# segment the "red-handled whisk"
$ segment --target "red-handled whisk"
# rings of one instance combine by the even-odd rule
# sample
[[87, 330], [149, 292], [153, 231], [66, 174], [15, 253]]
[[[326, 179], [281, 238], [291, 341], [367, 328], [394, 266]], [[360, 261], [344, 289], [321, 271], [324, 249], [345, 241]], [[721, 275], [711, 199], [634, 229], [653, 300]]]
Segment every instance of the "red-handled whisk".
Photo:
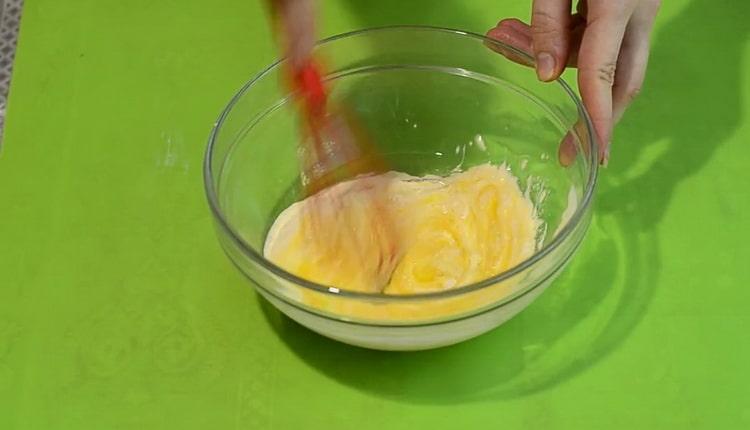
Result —
[[366, 134], [352, 113], [342, 106], [332, 103], [320, 64], [313, 56], [314, 44], [314, 13], [312, 0], [269, 0], [277, 37], [287, 57], [283, 63], [290, 91], [295, 94], [303, 127], [303, 141], [300, 146], [303, 183], [307, 195], [311, 195], [333, 184], [362, 174], [383, 171], [386, 166], [382, 157], [378, 155]]
[[[288, 58], [285, 62], [289, 88], [293, 95], [302, 123], [302, 137], [300, 145], [301, 177], [305, 196], [313, 199], [306, 207], [304, 222], [312, 228], [312, 238], [326, 255], [347, 251], [336, 248], [342, 243], [349, 243], [344, 248], [354, 251], [363, 258], [356, 267], [373, 275], [372, 291], [383, 291], [398, 260], [398, 237], [388, 209], [386, 186], [365, 194], [359, 204], [370, 209], [364, 212], [348, 213], [335, 193], [319, 194], [323, 190], [339, 183], [363, 175], [388, 171], [387, 164], [374, 145], [352, 111], [343, 104], [333, 101], [320, 63], [312, 55], [312, 45], [308, 39], [300, 40], [301, 34], [305, 34], [301, 11], [288, 9], [301, 1], [276, 0], [282, 4], [277, 14], [281, 38], [286, 41]], [[336, 285], [343, 289], [347, 285]]]
[[329, 99], [326, 85], [319, 64], [310, 58], [300, 69], [295, 72], [293, 80], [294, 89], [300, 96], [300, 107], [303, 124], [303, 142], [301, 146], [303, 183], [307, 195], [311, 195], [338, 182], [364, 174], [382, 172], [386, 170], [386, 164], [353, 114], [341, 105], [332, 103]]

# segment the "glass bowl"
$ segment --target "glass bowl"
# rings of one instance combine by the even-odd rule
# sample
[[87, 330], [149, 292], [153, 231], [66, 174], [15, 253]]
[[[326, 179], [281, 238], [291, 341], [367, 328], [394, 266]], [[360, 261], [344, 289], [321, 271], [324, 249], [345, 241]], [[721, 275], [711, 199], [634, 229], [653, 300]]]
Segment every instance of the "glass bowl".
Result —
[[[388, 350], [419, 350], [456, 343], [495, 328], [529, 305], [556, 277], [579, 246], [588, 227], [597, 172], [597, 150], [590, 121], [577, 96], [565, 82], [540, 83], [532, 69], [513, 62], [493, 49], [530, 62], [529, 56], [501, 43], [470, 32], [430, 27], [402, 26], [362, 30], [332, 37], [317, 44], [316, 53], [325, 63], [333, 99], [351, 109], [395, 170], [415, 175], [434, 174], [447, 175], [458, 166], [465, 168], [484, 163], [505, 164], [519, 180], [519, 184], [534, 202], [544, 225], [538, 230], [538, 248], [534, 255], [513, 268], [487, 279], [442, 292], [398, 296], [347, 291], [345, 286], [322, 285], [297, 277], [262, 257], [264, 239], [277, 214], [302, 197], [298, 156], [298, 119], [292, 102], [295, 96], [284, 90], [281, 62], [273, 64], [245, 85], [231, 100], [219, 118], [209, 138], [204, 167], [205, 188], [221, 245], [230, 259], [264, 298], [295, 321], [328, 337], [359, 346]], [[558, 149], [564, 137], [573, 138], [578, 151], [571, 165], [563, 167], [558, 160]]]

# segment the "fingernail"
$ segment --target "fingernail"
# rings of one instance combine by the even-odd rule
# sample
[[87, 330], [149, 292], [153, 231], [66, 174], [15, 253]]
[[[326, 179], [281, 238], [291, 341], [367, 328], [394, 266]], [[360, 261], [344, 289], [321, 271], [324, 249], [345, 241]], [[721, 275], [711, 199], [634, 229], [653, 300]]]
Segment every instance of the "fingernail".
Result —
[[569, 131], [566, 135], [562, 141], [558, 151], [558, 158], [562, 166], [567, 167], [571, 165], [574, 161], [577, 154], [577, 152], [573, 135]]
[[546, 52], [542, 52], [536, 55], [536, 67], [538, 78], [543, 81], [551, 81], [554, 77], [555, 65], [555, 61], [553, 56]]
[[611, 142], [609, 142], [604, 151], [603, 159], [602, 160], [601, 165], [606, 168], [608, 166], [610, 155]]

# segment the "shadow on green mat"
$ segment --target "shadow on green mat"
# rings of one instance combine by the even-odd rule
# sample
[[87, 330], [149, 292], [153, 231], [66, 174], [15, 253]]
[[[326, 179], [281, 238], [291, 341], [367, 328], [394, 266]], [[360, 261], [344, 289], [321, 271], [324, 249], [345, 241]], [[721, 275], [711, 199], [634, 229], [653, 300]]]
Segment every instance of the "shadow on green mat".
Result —
[[[684, 179], [697, 173], [739, 124], [740, 101], [736, 92], [740, 85], [740, 57], [750, 26], [743, 17], [750, 16], [750, 4], [743, 2], [694, 0], [675, 17], [662, 25], [655, 36], [648, 79], [642, 97], [633, 106], [615, 134], [612, 165], [602, 172], [595, 221], [577, 257], [548, 291], [520, 315], [498, 329], [470, 341], [442, 349], [412, 353], [393, 353], [365, 350], [326, 339], [285, 318], [263, 300], [260, 305], [277, 333], [297, 355], [321, 372], [342, 383], [373, 394], [414, 403], [455, 403], [517, 397], [547, 389], [576, 375], [616, 349], [640, 321], [657, 287], [660, 267], [659, 238], [655, 227], [661, 222], [673, 191]], [[705, 37], [685, 38], [706, 22]], [[704, 109], [709, 100], [719, 101]], [[363, 12], [363, 24], [380, 24], [367, 22]]]

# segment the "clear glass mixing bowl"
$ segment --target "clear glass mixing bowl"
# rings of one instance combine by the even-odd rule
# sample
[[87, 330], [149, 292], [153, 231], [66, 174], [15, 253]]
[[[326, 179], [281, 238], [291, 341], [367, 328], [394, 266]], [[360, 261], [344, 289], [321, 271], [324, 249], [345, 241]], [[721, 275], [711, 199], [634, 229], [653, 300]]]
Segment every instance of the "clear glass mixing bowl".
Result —
[[[242, 88], [229, 103], [217, 121], [209, 140], [204, 169], [206, 194], [215, 219], [219, 241], [231, 260], [266, 299], [294, 320], [326, 336], [352, 344], [379, 349], [406, 350], [431, 348], [465, 340], [498, 326], [523, 309], [550, 284], [579, 246], [589, 225], [597, 172], [596, 147], [590, 122], [577, 96], [565, 82], [539, 83], [533, 69], [516, 64], [488, 48], [489, 44], [530, 61], [527, 55], [499, 42], [464, 31], [425, 27], [403, 26], [363, 30], [332, 37], [316, 45], [317, 54], [325, 61], [333, 99], [350, 108], [394, 169], [415, 175], [448, 174], [457, 166], [465, 168], [489, 162], [496, 164], [506, 163], [535, 203], [545, 225], [539, 230], [540, 246], [534, 255], [515, 267], [484, 280], [447, 291], [409, 296], [393, 296], [346, 291], [346, 286], [319, 285], [287, 272], [262, 257], [265, 236], [279, 212], [301, 198], [298, 156], [299, 131], [293, 96], [284, 90], [280, 61], [270, 66]], [[562, 167], [557, 157], [560, 141], [571, 132], [579, 152], [571, 165]]]

